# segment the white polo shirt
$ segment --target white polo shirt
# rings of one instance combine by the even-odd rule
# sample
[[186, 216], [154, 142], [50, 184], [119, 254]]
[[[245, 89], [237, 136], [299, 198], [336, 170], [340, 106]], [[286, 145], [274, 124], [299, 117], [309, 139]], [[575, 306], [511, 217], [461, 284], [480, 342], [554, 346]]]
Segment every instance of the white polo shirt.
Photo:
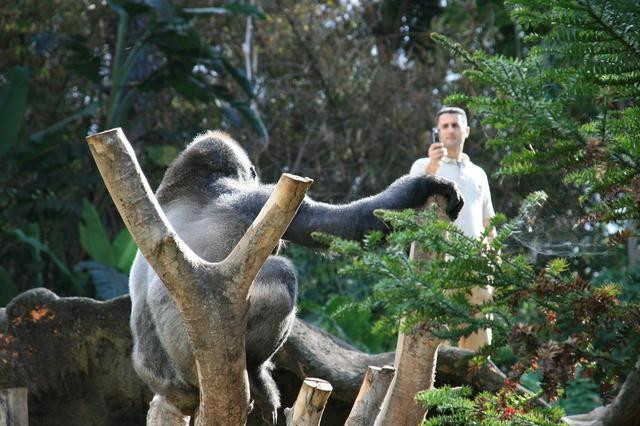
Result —
[[[469, 237], [479, 237], [484, 230], [483, 219], [493, 217], [495, 213], [493, 208], [487, 175], [480, 167], [472, 163], [467, 155], [463, 153], [459, 161], [444, 157], [435, 175], [446, 178], [456, 182], [464, 198], [464, 204], [458, 218], [454, 223]], [[424, 174], [427, 166], [430, 162], [430, 158], [420, 158], [414, 162], [410, 170], [411, 175]]]

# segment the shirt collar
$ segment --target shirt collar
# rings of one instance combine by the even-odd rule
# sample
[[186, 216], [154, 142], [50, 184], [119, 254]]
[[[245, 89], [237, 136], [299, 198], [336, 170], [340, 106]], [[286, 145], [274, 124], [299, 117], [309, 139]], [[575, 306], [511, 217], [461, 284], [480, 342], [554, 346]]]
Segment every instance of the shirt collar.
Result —
[[464, 163], [470, 162], [470, 159], [468, 155], [464, 153], [461, 153], [460, 158], [459, 160], [454, 159], [447, 156], [442, 156], [441, 161], [447, 164], [451, 164]]

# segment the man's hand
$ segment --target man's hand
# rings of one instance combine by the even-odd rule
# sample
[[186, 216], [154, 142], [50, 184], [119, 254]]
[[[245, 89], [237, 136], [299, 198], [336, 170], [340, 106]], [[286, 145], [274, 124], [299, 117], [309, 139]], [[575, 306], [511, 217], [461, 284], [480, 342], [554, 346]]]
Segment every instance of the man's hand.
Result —
[[425, 172], [429, 174], [435, 174], [440, 166], [440, 162], [445, 153], [445, 149], [442, 143], [434, 143], [429, 146], [428, 155], [430, 160], [429, 164], [425, 167]]

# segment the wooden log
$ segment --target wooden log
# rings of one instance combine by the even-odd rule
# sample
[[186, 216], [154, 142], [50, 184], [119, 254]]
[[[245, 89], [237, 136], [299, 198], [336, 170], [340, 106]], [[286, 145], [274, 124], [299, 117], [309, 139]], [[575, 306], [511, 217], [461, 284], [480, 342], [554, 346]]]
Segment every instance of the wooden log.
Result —
[[[380, 412], [374, 424], [378, 426], [416, 425], [421, 423], [427, 410], [415, 400], [415, 395], [420, 391], [432, 389], [434, 384], [438, 349], [442, 341], [429, 333], [425, 325], [417, 324], [409, 332], [403, 332], [402, 323], [398, 337], [394, 365], [396, 372], [387, 392]], [[446, 200], [440, 195], [427, 200], [426, 206], [430, 206], [433, 201], [438, 205], [439, 219], [444, 220], [449, 220], [445, 212]], [[410, 252], [410, 259], [430, 260], [433, 255], [422, 250], [418, 244], [413, 243]]]
[[395, 370], [392, 366], [377, 367], [373, 366], [369, 366], [361, 387], [345, 425], [346, 426], [367, 426], [373, 424], [380, 411], [385, 395], [394, 376]]
[[324, 409], [333, 388], [330, 383], [324, 380], [315, 378], [308, 378], [304, 380], [297, 398], [292, 408], [285, 409], [286, 422], [287, 426], [319, 426]]
[[21, 387], [19, 388], [10, 388], [0, 390], [0, 426], [29, 426], [28, 415], [28, 392], [26, 387]]
[[[394, 363], [395, 353], [366, 354], [350, 346], [319, 328], [296, 318], [291, 332], [283, 347], [276, 355], [276, 364], [279, 369], [286, 370], [294, 374], [302, 381], [308, 376], [323, 377], [333, 385], [332, 397], [352, 404], [360, 388], [368, 365], [382, 366]], [[455, 347], [441, 345], [438, 351], [437, 382], [457, 386], [465, 384], [470, 385], [477, 391], [497, 392], [502, 386], [506, 377], [490, 360], [478, 368], [469, 368], [469, 361], [475, 353]], [[525, 388], [519, 385], [518, 392], [523, 395], [531, 394]]]

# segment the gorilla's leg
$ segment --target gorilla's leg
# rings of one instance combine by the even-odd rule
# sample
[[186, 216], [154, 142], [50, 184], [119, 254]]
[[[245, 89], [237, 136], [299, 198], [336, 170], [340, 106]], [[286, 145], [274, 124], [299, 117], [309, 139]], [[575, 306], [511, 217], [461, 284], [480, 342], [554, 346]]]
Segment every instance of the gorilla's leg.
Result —
[[250, 290], [250, 306], [247, 324], [246, 341], [247, 366], [251, 393], [267, 420], [274, 421], [280, 404], [279, 393], [271, 375], [272, 366], [270, 359], [285, 341], [291, 328], [295, 315], [295, 306], [297, 295], [297, 280], [293, 266], [288, 259], [277, 256], [270, 256], [265, 263], [258, 274]]
[[260, 411], [261, 416], [264, 421], [271, 424], [277, 423], [277, 411], [280, 406], [280, 395], [276, 384], [272, 376], [273, 363], [269, 360], [257, 367], [247, 366], [251, 396], [252, 400]]
[[184, 412], [191, 412], [197, 408], [199, 395], [196, 381], [194, 385], [184, 380], [175, 368], [173, 363], [164, 348], [157, 334], [148, 303], [144, 299], [138, 301], [134, 307], [132, 318], [132, 327], [134, 338], [134, 345], [132, 353], [133, 365], [137, 373], [151, 388], [156, 394], [162, 396]]

